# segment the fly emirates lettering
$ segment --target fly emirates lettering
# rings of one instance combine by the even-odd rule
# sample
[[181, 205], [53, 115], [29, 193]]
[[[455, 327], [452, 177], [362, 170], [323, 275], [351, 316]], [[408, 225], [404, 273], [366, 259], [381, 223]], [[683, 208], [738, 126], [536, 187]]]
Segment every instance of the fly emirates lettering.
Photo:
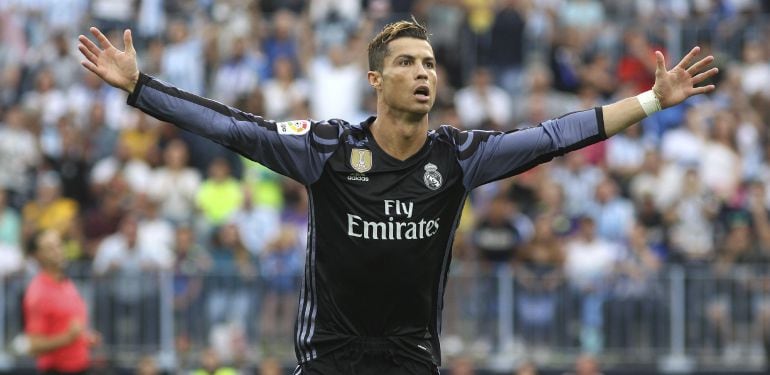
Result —
[[433, 236], [439, 230], [439, 217], [432, 220], [419, 219], [419, 221], [411, 220], [414, 206], [414, 202], [402, 202], [399, 200], [384, 200], [384, 214], [388, 217], [387, 221], [368, 221], [357, 215], [347, 213], [348, 223], [348, 236], [367, 239], [382, 240], [423, 239]]

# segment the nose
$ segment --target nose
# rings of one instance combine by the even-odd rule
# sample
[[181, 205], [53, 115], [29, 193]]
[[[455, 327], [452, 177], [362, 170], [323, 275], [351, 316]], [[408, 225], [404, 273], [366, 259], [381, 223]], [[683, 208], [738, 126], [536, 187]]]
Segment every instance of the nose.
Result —
[[415, 64], [416, 68], [416, 79], [420, 80], [421, 79], [427, 80], [428, 78], [428, 74], [423, 64]]

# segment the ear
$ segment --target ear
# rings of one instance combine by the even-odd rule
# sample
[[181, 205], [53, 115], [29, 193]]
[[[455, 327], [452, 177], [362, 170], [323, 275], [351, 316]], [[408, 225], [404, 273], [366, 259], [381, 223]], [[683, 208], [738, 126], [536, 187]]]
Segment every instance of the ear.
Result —
[[368, 71], [367, 76], [369, 84], [376, 90], [379, 90], [381, 86], [382, 82], [382, 75], [380, 72], [376, 71]]

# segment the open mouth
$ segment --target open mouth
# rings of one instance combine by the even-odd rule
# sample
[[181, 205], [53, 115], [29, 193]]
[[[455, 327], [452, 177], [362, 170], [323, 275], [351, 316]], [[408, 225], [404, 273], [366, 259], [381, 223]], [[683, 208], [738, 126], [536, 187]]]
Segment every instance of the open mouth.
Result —
[[414, 92], [414, 96], [420, 101], [428, 101], [430, 97], [430, 91], [428, 87], [423, 85], [416, 88]]

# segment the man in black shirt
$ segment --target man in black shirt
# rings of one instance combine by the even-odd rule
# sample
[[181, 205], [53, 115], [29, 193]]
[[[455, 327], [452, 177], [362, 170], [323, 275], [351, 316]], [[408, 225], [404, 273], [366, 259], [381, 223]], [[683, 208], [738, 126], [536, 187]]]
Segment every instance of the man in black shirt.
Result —
[[97, 28], [90, 28], [99, 46], [81, 34], [79, 49], [87, 59], [82, 64], [107, 82], [130, 93], [128, 103], [157, 118], [213, 140], [304, 184], [310, 197], [308, 245], [294, 340], [298, 364], [295, 374], [368, 374], [437, 373], [441, 361], [439, 343], [442, 305], [454, 234], [463, 203], [471, 189], [485, 183], [512, 176], [574, 149], [605, 139], [657, 110], [680, 103], [689, 96], [714, 90], [714, 86], [693, 87], [716, 72], [715, 68], [702, 72], [713, 59], [711, 55], [688, 67], [698, 52], [697, 46], [672, 71], [666, 71], [662, 53], [657, 55], [657, 80], [653, 90], [603, 107], [572, 113], [525, 130], [511, 132], [461, 131], [448, 125], [429, 131], [428, 114], [435, 100], [437, 78], [434, 55], [425, 29], [415, 22], [403, 21], [386, 26], [370, 43], [368, 81], [377, 93], [377, 115], [357, 125], [340, 120], [275, 122], [190, 94], [139, 72], [129, 29], [124, 32], [125, 51], [117, 50]]

